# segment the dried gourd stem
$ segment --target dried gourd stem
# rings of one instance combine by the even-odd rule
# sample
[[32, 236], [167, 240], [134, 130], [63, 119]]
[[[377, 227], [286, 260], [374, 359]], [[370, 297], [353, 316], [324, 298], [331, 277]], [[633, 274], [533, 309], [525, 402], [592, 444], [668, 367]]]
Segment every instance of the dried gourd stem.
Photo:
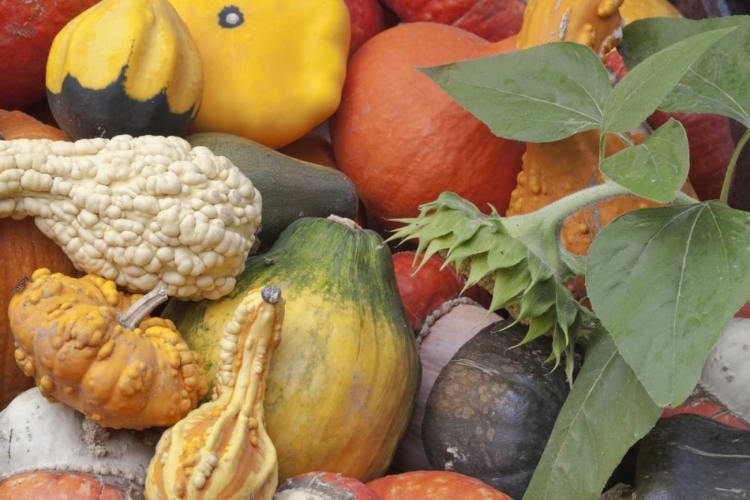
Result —
[[97, 458], [100, 458], [106, 456], [108, 451], [106, 445], [106, 443], [110, 435], [108, 431], [98, 423], [92, 420], [85, 419], [82, 421], [83, 439], [92, 455]]
[[148, 316], [159, 305], [168, 300], [167, 289], [160, 283], [158, 286], [143, 296], [135, 302], [123, 313], [118, 314], [117, 318], [120, 325], [131, 330], [135, 329], [147, 315]]
[[416, 338], [416, 344], [419, 347], [429, 334], [432, 326], [436, 321], [450, 312], [455, 307], [462, 304], [481, 306], [479, 303], [467, 297], [456, 297], [445, 302], [439, 307], [427, 315]]
[[357, 223], [350, 219], [331, 214], [326, 219], [339, 223], [352, 230], [361, 230], [362, 228]]

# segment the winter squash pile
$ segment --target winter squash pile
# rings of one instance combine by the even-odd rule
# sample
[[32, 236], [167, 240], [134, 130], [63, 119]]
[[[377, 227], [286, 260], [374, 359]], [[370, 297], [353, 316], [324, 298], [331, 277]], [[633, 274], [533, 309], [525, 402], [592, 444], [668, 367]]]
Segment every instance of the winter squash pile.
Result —
[[[0, 498], [222, 499], [538, 500], [526, 493], [561, 414], [586, 346], [559, 346], [552, 316], [543, 326], [523, 320], [529, 308], [548, 315], [564, 299], [543, 292], [514, 309], [498, 307], [501, 295], [519, 296], [525, 288], [501, 290], [451, 251], [448, 244], [435, 250], [416, 238], [394, 238], [444, 192], [455, 193], [489, 217], [524, 216], [609, 179], [599, 171], [600, 161], [649, 138], [653, 129], [673, 118], [683, 124], [690, 142], [690, 173], [682, 193], [705, 201], [719, 198], [735, 145], [727, 116], [655, 111], [641, 128], [601, 140], [599, 130], [587, 130], [559, 140], [532, 142], [503, 138], [429, 79], [425, 68], [521, 51], [561, 41], [584, 45], [607, 65], [613, 84], [628, 74], [617, 48], [625, 24], [656, 16], [680, 17], [679, 9], [665, 0], [496, 1], [338, 0], [259, 1], [115, 0], [1, 0], [0, 47], [0, 310]], [[643, 499], [679, 498], [717, 481], [746, 493], [750, 435], [749, 320], [738, 317], [728, 326], [706, 362], [698, 389], [682, 406], [667, 409], [638, 450], [637, 466], [625, 479]], [[559, 223], [558, 236], [571, 261], [585, 257], [598, 233], [624, 213], [665, 203], [628, 195], [587, 204]], [[528, 267], [529, 286], [563, 279], [580, 309], [590, 308], [583, 277], [558, 276], [515, 247], [496, 251], [487, 246], [482, 266]], [[565, 349], [568, 369], [551, 363]], [[459, 237], [479, 239], [470, 223]], [[447, 224], [434, 240], [454, 236]]]

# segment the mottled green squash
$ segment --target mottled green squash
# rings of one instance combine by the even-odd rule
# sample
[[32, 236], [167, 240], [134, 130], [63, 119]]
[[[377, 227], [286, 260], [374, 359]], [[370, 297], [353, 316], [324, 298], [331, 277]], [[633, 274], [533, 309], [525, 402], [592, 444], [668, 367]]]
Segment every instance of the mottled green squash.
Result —
[[267, 431], [277, 450], [279, 465], [279, 481], [308, 471], [330, 471], [363, 481], [369, 481], [385, 473], [411, 418], [419, 386], [421, 368], [413, 334], [398, 292], [389, 249], [377, 233], [359, 228], [347, 219], [302, 218], [292, 223], [280, 236], [270, 252], [250, 257], [233, 293], [219, 300], [194, 303], [171, 302], [163, 314], [175, 322], [191, 348], [203, 356], [211, 379], [219, 368], [210, 361], [218, 358], [218, 346], [224, 326], [247, 291], [271, 281], [283, 289], [287, 300], [280, 345], [274, 353], [268, 377], [264, 403]]

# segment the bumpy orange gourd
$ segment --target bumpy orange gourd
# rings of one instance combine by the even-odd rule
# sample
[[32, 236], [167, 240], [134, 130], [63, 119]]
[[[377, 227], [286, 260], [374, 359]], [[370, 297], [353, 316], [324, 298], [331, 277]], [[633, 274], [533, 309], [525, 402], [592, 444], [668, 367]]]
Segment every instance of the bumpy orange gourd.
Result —
[[147, 498], [164, 500], [181, 499], [239, 500], [250, 498], [257, 500], [271, 500], [278, 483], [278, 463], [275, 447], [265, 429], [263, 402], [267, 375], [272, 353], [280, 341], [284, 312], [284, 302], [279, 287], [272, 285], [249, 291], [236, 308], [233, 317], [226, 323], [219, 347], [219, 369], [211, 401], [200, 406], [162, 435], [147, 473], [146, 492]]
[[[519, 215], [535, 211], [563, 197], [605, 181], [599, 170], [599, 131], [591, 130], [557, 141], [546, 143], [529, 143], [524, 154], [522, 170], [517, 177], [518, 184], [511, 194], [507, 215]], [[522, 49], [554, 41], [571, 41], [589, 46], [602, 58], [618, 44], [623, 21], [618, 9], [624, 0], [584, 0], [573, 2], [558, 2], [556, 9], [549, 0], [529, 1], [525, 14], [523, 27], [518, 37], [517, 48]], [[570, 215], [563, 225], [561, 237], [568, 251], [585, 256], [593, 238], [600, 229], [623, 213], [640, 208], [659, 206], [654, 202], [640, 198], [623, 196], [604, 201]], [[607, 137], [606, 156], [613, 154], [626, 147], [617, 137]], [[639, 142], [643, 137], [634, 137], [634, 142]], [[687, 187], [687, 193], [693, 194], [692, 188]]]
[[35, 271], [29, 280], [20, 282], [9, 306], [10, 325], [17, 344], [15, 359], [25, 374], [35, 379], [41, 393], [50, 401], [60, 401], [76, 409], [104, 427], [139, 429], [148, 427], [172, 425], [194, 408], [208, 389], [203, 362], [189, 348], [170, 320], [148, 316], [152, 309], [167, 298], [163, 288], [158, 288], [144, 296], [118, 292], [115, 282], [93, 275], [77, 279], [43, 268]]

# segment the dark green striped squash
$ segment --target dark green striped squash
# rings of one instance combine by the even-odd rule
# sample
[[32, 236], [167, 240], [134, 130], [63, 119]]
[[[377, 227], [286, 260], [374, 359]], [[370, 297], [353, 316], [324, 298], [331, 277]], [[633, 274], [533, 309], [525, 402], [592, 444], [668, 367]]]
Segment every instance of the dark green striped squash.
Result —
[[187, 132], [198, 113], [203, 91], [203, 71], [200, 55], [187, 27], [167, 0], [103, 0], [70, 21], [54, 39], [47, 62], [46, 83], [49, 106], [60, 128], [73, 140], [96, 137], [110, 138], [117, 135], [181, 135]]
[[219, 300], [190, 303], [174, 301], [169, 303], [162, 315], [173, 320], [188, 343], [205, 360], [210, 379], [217, 373], [218, 347], [224, 326], [245, 294], [263, 283], [274, 283], [283, 290], [287, 301], [280, 344], [274, 352], [268, 376], [264, 403], [267, 431], [277, 450], [279, 466], [279, 481], [309, 471], [332, 471], [363, 481], [369, 481], [385, 473], [411, 418], [420, 382], [421, 368], [414, 337], [398, 292], [390, 251], [376, 232], [361, 229], [347, 218], [300, 218], [287, 226], [269, 252], [249, 258], [233, 292]]

